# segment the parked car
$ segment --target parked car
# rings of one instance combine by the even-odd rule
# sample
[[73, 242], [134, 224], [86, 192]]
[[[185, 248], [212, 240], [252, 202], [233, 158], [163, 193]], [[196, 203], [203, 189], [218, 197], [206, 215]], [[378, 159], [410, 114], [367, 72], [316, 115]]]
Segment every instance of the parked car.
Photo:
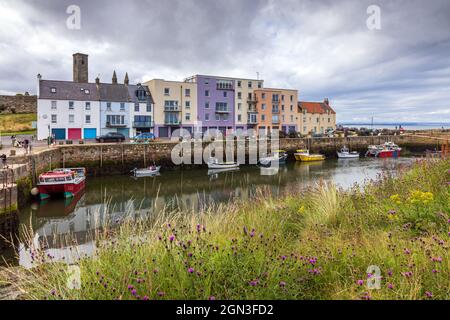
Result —
[[108, 142], [124, 142], [126, 139], [124, 135], [120, 133], [112, 132], [96, 137], [96, 141], [101, 143]]
[[132, 138], [133, 141], [138, 142], [145, 142], [150, 140], [154, 140], [155, 138], [154, 134], [152, 133], [142, 133]]

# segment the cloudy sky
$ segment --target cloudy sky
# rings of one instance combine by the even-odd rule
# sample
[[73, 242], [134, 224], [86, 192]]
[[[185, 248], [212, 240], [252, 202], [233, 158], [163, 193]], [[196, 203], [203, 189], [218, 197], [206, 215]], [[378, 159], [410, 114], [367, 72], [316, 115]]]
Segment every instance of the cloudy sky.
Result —
[[[194, 74], [206, 74], [255, 78], [258, 71], [267, 86], [299, 89], [300, 100], [320, 101], [327, 96], [338, 113], [338, 122], [368, 122], [373, 115], [376, 122], [428, 121], [435, 122], [450, 122], [450, 0], [361, 1], [243, 0], [129, 0], [125, 1], [29, 0], [0, 0], [0, 93], [36, 92], [36, 73], [41, 73], [44, 79], [70, 80], [72, 76], [72, 53], [77, 52], [89, 53], [90, 81], [100, 74], [101, 81], [110, 82], [114, 68], [122, 82], [126, 71], [133, 83], [156, 78], [180, 80]], [[81, 8], [81, 30], [71, 30], [65, 25], [69, 15], [65, 12], [71, 4]], [[370, 30], [367, 26], [367, 7], [373, 3], [380, 8], [381, 30]]]

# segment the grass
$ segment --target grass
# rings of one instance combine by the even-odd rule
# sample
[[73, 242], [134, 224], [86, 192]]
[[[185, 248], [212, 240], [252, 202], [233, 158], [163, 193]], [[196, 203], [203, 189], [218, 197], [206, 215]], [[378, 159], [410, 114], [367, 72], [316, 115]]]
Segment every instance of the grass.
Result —
[[32, 128], [32, 122], [37, 120], [37, 115], [34, 113], [30, 113], [28, 114], [6, 114], [0, 115], [0, 127], [1, 135], [24, 134], [31, 134], [36, 131]]
[[[201, 213], [187, 212], [169, 212], [165, 215], [144, 220], [127, 219], [120, 222], [118, 227], [105, 228], [95, 233], [97, 249], [94, 258], [80, 257], [78, 263], [81, 270], [81, 290], [69, 290], [67, 286], [68, 271], [64, 264], [56, 262], [39, 249], [29, 249], [37, 266], [30, 270], [5, 269], [3, 274], [8, 273], [19, 279], [14, 283], [22, 290], [24, 299], [406, 299], [450, 299], [449, 239], [450, 223], [449, 160], [421, 161], [396, 177], [383, 175], [373, 183], [347, 191], [339, 190], [333, 185], [321, 183], [314, 187], [275, 199], [263, 189], [252, 203], [220, 205]], [[377, 267], [380, 271], [379, 289], [370, 289], [369, 285], [378, 281]]]

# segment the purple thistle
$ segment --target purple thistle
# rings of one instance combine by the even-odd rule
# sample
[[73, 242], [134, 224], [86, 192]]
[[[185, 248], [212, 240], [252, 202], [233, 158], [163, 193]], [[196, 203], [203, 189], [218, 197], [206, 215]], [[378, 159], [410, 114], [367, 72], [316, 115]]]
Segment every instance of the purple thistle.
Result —
[[426, 291], [425, 294], [427, 298], [432, 298], [433, 296], [432, 292], [428, 291]]
[[176, 236], [172, 235], [169, 237], [169, 241], [172, 242], [174, 241], [175, 237]]
[[209, 296], [208, 300], [212, 301], [217, 299], [213, 296]]
[[358, 281], [357, 279], [357, 283], [360, 287], [361, 286], [364, 284], [364, 281], [360, 279]]
[[281, 287], [284, 288], [286, 286], [286, 282], [282, 281], [279, 283], [280, 288]]
[[131, 289], [131, 294], [134, 296], [138, 295], [137, 294], [137, 292], [134, 288], [132, 291]]
[[188, 269], [188, 273], [192, 274], [192, 272], [193, 274], [195, 270], [191, 267]]
[[393, 284], [389, 283], [387, 287], [390, 289], [393, 289], [394, 285], [393, 287]]
[[164, 295], [166, 294], [162, 291], [161, 291], [156, 294], [160, 297], [166, 296]]

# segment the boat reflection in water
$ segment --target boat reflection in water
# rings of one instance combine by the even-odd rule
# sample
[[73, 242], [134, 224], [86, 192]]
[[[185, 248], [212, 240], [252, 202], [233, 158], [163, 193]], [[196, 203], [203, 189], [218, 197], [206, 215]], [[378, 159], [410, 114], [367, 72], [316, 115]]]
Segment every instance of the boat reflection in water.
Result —
[[[344, 188], [352, 187], [356, 183], [362, 184], [366, 179], [375, 179], [383, 171], [393, 172], [403, 165], [408, 165], [414, 160], [410, 158], [387, 159], [367, 158], [350, 164], [335, 160], [308, 163], [290, 162], [276, 170], [274, 175], [261, 175], [261, 169], [255, 166], [242, 166], [240, 170], [215, 173], [209, 176], [207, 169], [200, 169], [169, 171], [160, 176], [140, 179], [136, 181], [127, 176], [117, 176], [92, 178], [86, 186], [85, 194], [78, 198], [49, 202], [31, 206], [21, 211], [20, 220], [21, 227], [32, 225], [35, 245], [45, 243], [45, 252], [51, 254], [57, 260], [69, 262], [73, 261], [73, 253], [90, 255], [95, 249], [93, 240], [96, 230], [100, 230], [106, 225], [114, 227], [126, 219], [155, 219], [165, 212], [171, 212], [180, 210], [197, 213], [221, 203], [241, 201], [246, 202], [255, 201], [255, 195], [262, 195], [266, 197], [297, 191], [322, 179], [333, 182]], [[30, 264], [30, 252], [22, 243], [19, 263], [26, 266]]]

